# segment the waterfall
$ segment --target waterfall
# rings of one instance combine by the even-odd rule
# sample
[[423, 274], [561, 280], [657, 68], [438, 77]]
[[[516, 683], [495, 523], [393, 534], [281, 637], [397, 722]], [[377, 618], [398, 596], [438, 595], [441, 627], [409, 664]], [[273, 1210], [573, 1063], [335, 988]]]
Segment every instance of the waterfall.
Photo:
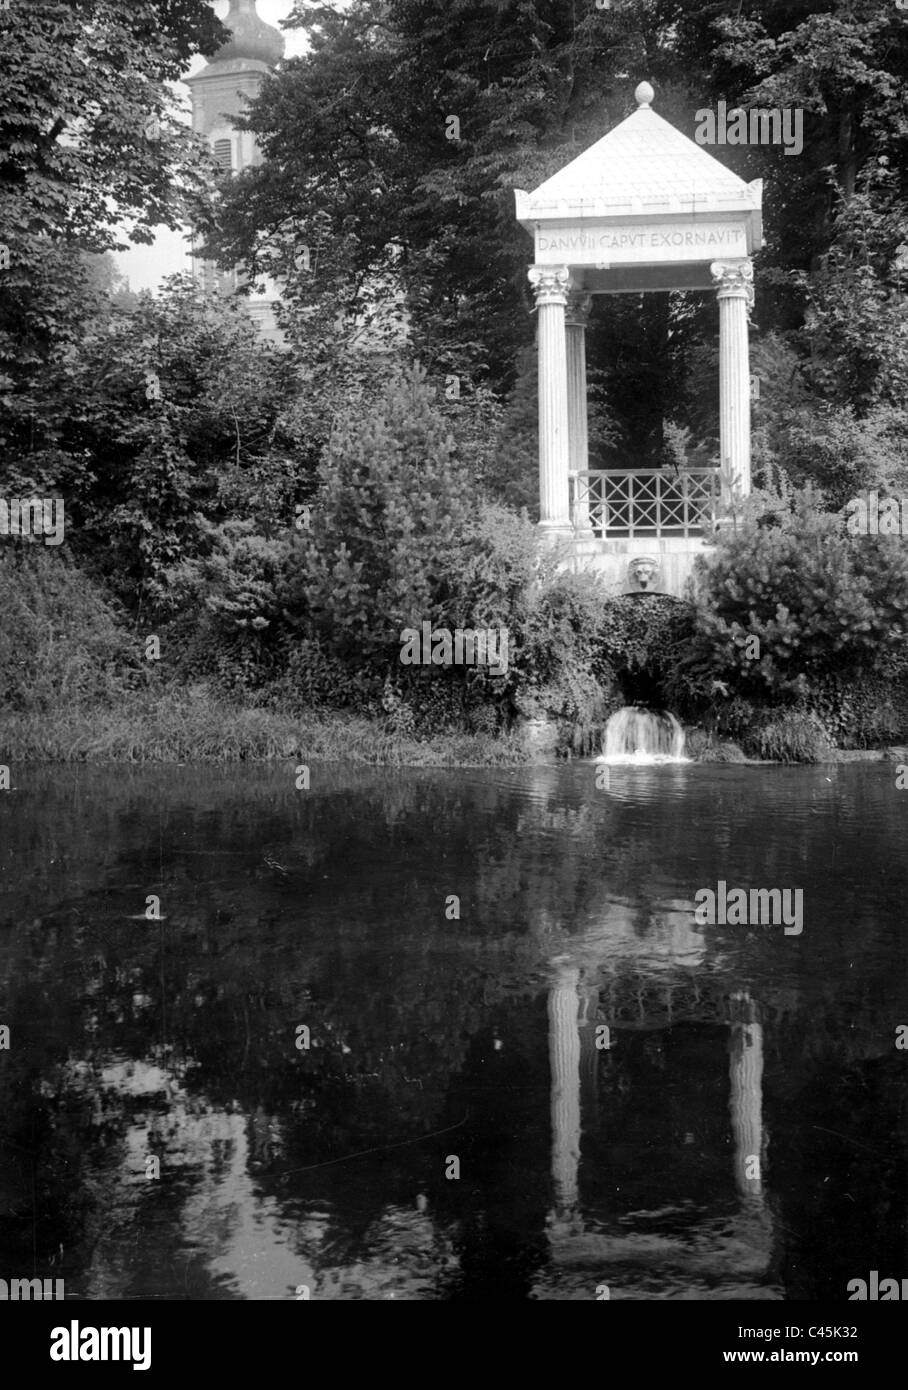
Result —
[[670, 712], [649, 710], [635, 706], [623, 708], [610, 717], [606, 726], [603, 753], [600, 760], [612, 763], [626, 762], [635, 763], [675, 762], [688, 761], [684, 756], [685, 735], [677, 719]]

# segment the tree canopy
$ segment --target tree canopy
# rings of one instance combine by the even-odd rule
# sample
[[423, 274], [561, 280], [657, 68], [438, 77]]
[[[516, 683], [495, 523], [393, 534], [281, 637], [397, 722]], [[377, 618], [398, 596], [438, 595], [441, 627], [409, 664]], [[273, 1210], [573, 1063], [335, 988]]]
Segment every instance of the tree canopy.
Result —
[[194, 53], [212, 54], [228, 35], [205, 0], [32, 0], [0, 8], [0, 72], [4, 73], [0, 123], [0, 443], [21, 447], [31, 440], [36, 380], [49, 362], [75, 343], [97, 300], [82, 254], [108, 251], [122, 243], [121, 225], [131, 240], [151, 243], [156, 225], [179, 226], [205, 186], [202, 146], [172, 111], [173, 99], [167, 87], [184, 73]]
[[[632, 111], [634, 86], [643, 76], [656, 82], [658, 111], [693, 137], [697, 110], [723, 98], [732, 107], [796, 107], [804, 121], [804, 148], [795, 158], [773, 144], [724, 148], [720, 156], [744, 177], [765, 179], [767, 244], [760, 260], [758, 328], [790, 335], [818, 397], [866, 410], [901, 400], [906, 347], [898, 326], [906, 244], [904, 148], [908, 127], [908, 14], [866, 0], [805, 0], [794, 9], [778, 0], [754, 0], [734, 13], [710, 0], [623, 0], [607, 9], [541, 0], [357, 0], [343, 10], [299, 4], [290, 19], [307, 30], [311, 49], [270, 78], [245, 122], [260, 141], [265, 160], [228, 186], [208, 228], [212, 247], [228, 261], [244, 260], [252, 272], [283, 268], [291, 297], [312, 305], [326, 292], [353, 314], [385, 292], [403, 289], [414, 348], [431, 367], [475, 376], [510, 391], [534, 327], [526, 275], [530, 242], [514, 220], [513, 189], [534, 187]], [[640, 461], [657, 462], [664, 442], [657, 415], [685, 420], [695, 348], [715, 340], [712, 304], [680, 294], [666, 301], [621, 296], [593, 315], [591, 355], [621, 426], [616, 443]], [[292, 259], [302, 244], [317, 248], [320, 270], [297, 272]], [[641, 421], [641, 398], [659, 406]]]

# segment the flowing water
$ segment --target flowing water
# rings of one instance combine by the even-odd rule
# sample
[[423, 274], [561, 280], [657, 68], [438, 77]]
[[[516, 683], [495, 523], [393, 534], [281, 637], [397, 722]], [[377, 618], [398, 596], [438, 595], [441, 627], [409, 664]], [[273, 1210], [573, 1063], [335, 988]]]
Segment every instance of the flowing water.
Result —
[[[11, 1030], [0, 1060], [0, 1276], [63, 1277], [68, 1298], [524, 1300], [619, 1299], [845, 1299], [849, 1279], [906, 1275], [906, 1058], [895, 1042], [907, 1019], [905, 801], [890, 765], [821, 767], [612, 766], [604, 791], [593, 763], [500, 771], [455, 771], [313, 768], [311, 790], [296, 790], [294, 768], [108, 770], [22, 767], [0, 800], [0, 1025]], [[803, 926], [697, 924], [695, 896], [720, 886], [803, 891]]]
[[666, 711], [653, 711], [638, 707], [624, 707], [609, 718], [605, 732], [602, 761], [612, 764], [627, 762], [638, 764], [684, 761], [685, 736], [683, 729], [674, 715]]

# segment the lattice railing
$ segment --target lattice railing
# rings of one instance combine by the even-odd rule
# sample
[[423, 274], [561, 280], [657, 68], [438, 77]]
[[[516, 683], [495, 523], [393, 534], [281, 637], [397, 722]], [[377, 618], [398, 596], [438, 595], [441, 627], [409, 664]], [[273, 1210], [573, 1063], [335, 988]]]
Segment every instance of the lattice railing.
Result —
[[576, 528], [585, 529], [586, 521], [599, 538], [678, 537], [696, 535], [716, 517], [720, 494], [719, 471], [714, 468], [694, 468], [679, 472], [664, 470], [618, 470], [582, 472], [572, 475], [572, 517]]
[[652, 978], [627, 976], [608, 982], [600, 989], [595, 1018], [617, 1028], [640, 1030], [663, 1027], [683, 1021], [726, 1023], [732, 1021], [733, 1011], [727, 994], [720, 983], [710, 983], [703, 987], [696, 980], [660, 982]]

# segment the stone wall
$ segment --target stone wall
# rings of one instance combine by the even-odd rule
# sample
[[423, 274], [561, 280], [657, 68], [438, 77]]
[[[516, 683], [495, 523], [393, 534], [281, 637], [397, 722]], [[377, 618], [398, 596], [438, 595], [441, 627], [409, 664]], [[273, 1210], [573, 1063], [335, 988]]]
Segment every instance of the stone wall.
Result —
[[700, 537], [614, 539], [602, 540], [592, 537], [576, 539], [575, 544], [577, 570], [595, 570], [603, 574], [609, 593], [614, 595], [644, 592], [663, 593], [685, 599], [687, 583], [693, 572], [695, 561], [698, 556], [710, 557], [712, 550]]

